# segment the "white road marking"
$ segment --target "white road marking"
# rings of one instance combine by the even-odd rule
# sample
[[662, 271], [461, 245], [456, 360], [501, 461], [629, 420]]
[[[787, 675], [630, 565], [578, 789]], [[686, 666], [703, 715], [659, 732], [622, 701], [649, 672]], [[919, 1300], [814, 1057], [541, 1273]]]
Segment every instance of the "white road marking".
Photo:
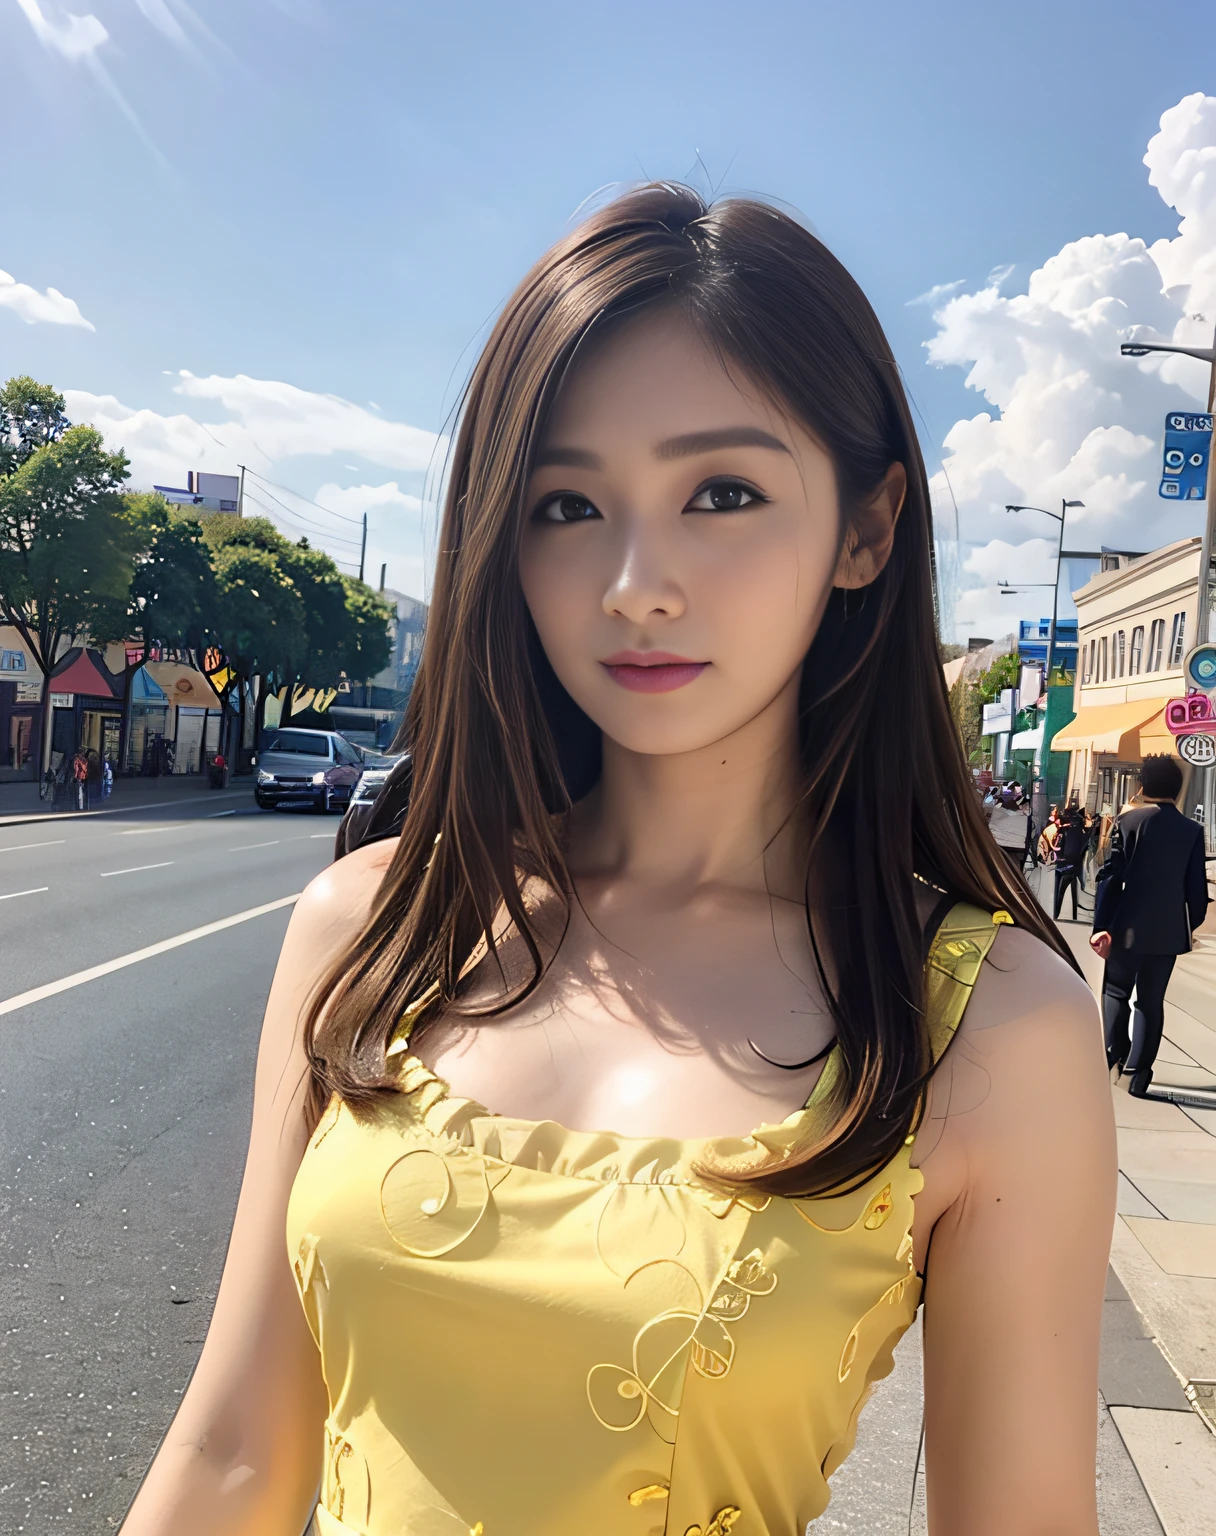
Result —
[[123, 869], [116, 871], [102, 872], [99, 877], [104, 878], [166, 867], [170, 867], [175, 861], [163, 861], [163, 862]]
[[323, 839], [332, 839], [335, 834], [330, 832], [315, 834], [308, 835], [310, 840]]
[[0, 853], [12, 851], [20, 851], [64, 844], [67, 839], [56, 839], [33, 844], [19, 845], [11, 845], [0, 847]]
[[250, 845], [237, 845], [228, 851], [243, 851], [277, 845], [280, 839], [270, 840], [271, 841], [257, 843]]
[[49, 887], [41, 887], [0, 895], [0, 900], [14, 899], [18, 897], [45, 892], [49, 890]]
[[295, 903], [302, 893], [297, 893], [204, 925], [101, 964], [21, 993], [0, 1002], [0, 1015], [6, 1014], [155, 956]]
[[124, 830], [117, 835], [148, 835], [154, 833], [166, 832], [172, 830], [177, 830], [186, 825], [182, 823], [169, 825]]
[[214, 819], [220, 817], [232, 816], [237, 813], [235, 808], [231, 809], [213, 813], [207, 813], [204, 819]]

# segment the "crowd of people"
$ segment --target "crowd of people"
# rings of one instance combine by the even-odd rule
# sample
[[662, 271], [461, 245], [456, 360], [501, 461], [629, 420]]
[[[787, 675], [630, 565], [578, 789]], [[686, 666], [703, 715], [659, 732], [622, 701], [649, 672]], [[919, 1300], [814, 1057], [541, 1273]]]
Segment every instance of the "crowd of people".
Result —
[[1072, 921], [1078, 921], [1078, 891], [1087, 892], [1086, 878], [1103, 848], [1103, 819], [1087, 811], [1074, 800], [1063, 806], [1053, 804], [1043, 825], [1038, 827], [1033, 817], [1030, 796], [1016, 778], [992, 785], [983, 802], [992, 838], [1019, 872], [1029, 866], [1050, 866], [1056, 874], [1052, 916], [1058, 920], [1066, 896], [1071, 897]]

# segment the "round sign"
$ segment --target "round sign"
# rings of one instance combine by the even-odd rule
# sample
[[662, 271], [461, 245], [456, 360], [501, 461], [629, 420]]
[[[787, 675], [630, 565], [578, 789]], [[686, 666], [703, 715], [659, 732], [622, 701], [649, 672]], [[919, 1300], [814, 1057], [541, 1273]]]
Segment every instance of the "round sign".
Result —
[[1216, 738], [1206, 734], [1193, 734], [1177, 738], [1176, 744], [1179, 755], [1187, 762], [1196, 767], [1207, 767], [1216, 764]]
[[1216, 643], [1208, 642], [1194, 647], [1188, 654], [1184, 663], [1184, 677], [1189, 685], [1205, 692], [1216, 690]]

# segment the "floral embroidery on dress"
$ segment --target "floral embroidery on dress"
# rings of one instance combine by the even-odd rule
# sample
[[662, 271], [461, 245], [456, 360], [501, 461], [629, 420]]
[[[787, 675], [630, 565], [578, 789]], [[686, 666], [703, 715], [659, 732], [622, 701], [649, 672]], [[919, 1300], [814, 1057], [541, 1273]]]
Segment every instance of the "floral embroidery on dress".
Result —
[[721, 1508], [706, 1527], [696, 1524], [687, 1527], [683, 1536], [726, 1536], [741, 1517], [742, 1512], [739, 1507], [727, 1505]]

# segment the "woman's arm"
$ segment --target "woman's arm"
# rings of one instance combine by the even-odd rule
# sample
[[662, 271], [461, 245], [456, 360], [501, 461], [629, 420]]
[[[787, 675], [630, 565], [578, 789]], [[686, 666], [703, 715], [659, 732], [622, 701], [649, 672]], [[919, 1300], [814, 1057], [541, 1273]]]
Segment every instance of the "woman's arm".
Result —
[[1095, 1485], [1098, 1350], [1105, 1274], [1115, 1210], [1117, 1154], [1101, 1028], [1089, 989], [1065, 964], [1027, 934], [1006, 928], [981, 976], [959, 1038], [948, 1053], [950, 1105], [940, 1153], [961, 1159], [963, 1192], [937, 1222], [930, 1242], [925, 1301], [926, 1452], [929, 1531], [939, 1536], [1097, 1536]]
[[288, 1198], [307, 1140], [304, 1105], [307, 1064], [301, 1042], [301, 1016], [312, 985], [359, 928], [393, 848], [384, 844], [354, 853], [313, 881], [295, 907], [274, 977], [259, 1048], [249, 1149], [230, 1245], [207, 1339], [189, 1388], [122, 1527], [126, 1536], [300, 1536], [314, 1501], [320, 1475], [327, 1401], [316, 1347], [306, 1324], [287, 1258], [285, 1228]]

